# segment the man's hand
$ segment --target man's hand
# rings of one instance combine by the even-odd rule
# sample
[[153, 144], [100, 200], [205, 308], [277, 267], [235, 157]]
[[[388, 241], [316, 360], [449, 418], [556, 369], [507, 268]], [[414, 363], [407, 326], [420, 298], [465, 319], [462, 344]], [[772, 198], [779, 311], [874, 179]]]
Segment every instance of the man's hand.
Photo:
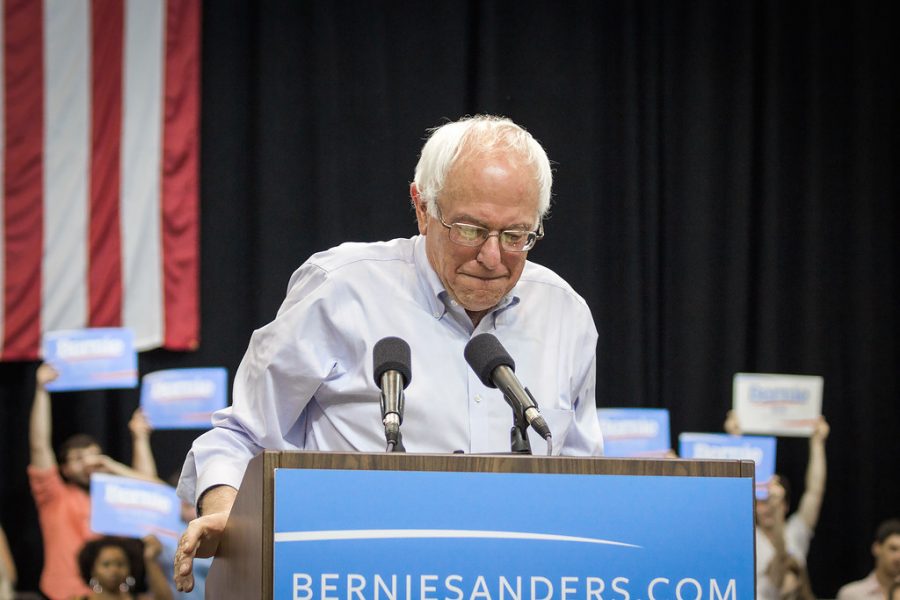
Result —
[[208, 557], [213, 555], [217, 549], [228, 518], [229, 512], [218, 512], [199, 517], [190, 522], [187, 528], [180, 538], [174, 561], [174, 578], [177, 590], [181, 592], [189, 592], [194, 589], [193, 562], [194, 557]]
[[138, 438], [138, 437], [149, 438], [152, 431], [152, 428], [148, 420], [140, 408], [137, 408], [132, 415], [128, 423], [128, 427], [133, 437]]
[[733, 435], [741, 435], [742, 432], [739, 421], [736, 414], [733, 410], [729, 410], [726, 415], [726, 419], [724, 425], [724, 429], [726, 433]]
[[36, 384], [41, 390], [45, 389], [45, 385], [57, 379], [58, 373], [53, 366], [48, 363], [43, 363], [37, 368], [36, 375]]
[[237, 493], [236, 489], [227, 485], [215, 485], [202, 493], [198, 504], [203, 515], [191, 521], [180, 539], [174, 562], [174, 578], [178, 591], [189, 592], [194, 588], [194, 580], [192, 570], [194, 557], [209, 557], [214, 555], [218, 547]]
[[116, 474], [120, 474], [115, 467], [118, 463], [107, 455], [103, 454], [96, 454], [83, 457], [84, 468], [88, 475], [95, 473]]
[[825, 442], [827, 439], [830, 432], [830, 427], [824, 417], [820, 415], [815, 425], [810, 437], [810, 442]]

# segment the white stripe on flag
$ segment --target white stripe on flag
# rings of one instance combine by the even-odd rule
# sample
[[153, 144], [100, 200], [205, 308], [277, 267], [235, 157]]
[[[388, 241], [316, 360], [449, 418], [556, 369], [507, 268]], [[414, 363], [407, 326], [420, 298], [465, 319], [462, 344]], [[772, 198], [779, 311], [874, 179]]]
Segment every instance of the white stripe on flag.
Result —
[[133, 329], [136, 348], [143, 349], [161, 346], [163, 339], [163, 296], [161, 254], [161, 151], [165, 3], [129, 0], [125, 5], [123, 121], [121, 199], [123, 291], [123, 326]]
[[44, 249], [42, 265], [42, 331], [87, 327], [87, 246], [89, 203], [90, 117], [90, 0], [45, 0], [44, 21], [44, 63], [45, 67], [44, 100]]

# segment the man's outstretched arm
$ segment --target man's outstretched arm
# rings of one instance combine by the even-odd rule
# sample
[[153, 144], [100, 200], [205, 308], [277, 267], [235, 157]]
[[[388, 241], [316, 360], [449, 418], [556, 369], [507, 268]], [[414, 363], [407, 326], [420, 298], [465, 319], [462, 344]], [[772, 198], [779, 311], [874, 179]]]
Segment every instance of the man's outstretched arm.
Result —
[[55, 369], [47, 363], [42, 363], [37, 369], [35, 379], [35, 392], [30, 416], [29, 429], [30, 465], [40, 469], [47, 469], [57, 465], [56, 459], [53, 452], [51, 439], [52, 433], [52, 417], [50, 396], [45, 387], [47, 383], [53, 381], [58, 375]]
[[804, 491], [800, 499], [797, 512], [810, 529], [815, 529], [820, 513], [825, 491], [827, 471], [825, 444], [830, 431], [830, 427], [824, 417], [820, 416], [809, 441], [809, 455], [805, 479]]
[[150, 436], [152, 432], [152, 427], [140, 408], [136, 408], [128, 424], [132, 439], [132, 469], [149, 478], [158, 479], [158, 473], [150, 442]]

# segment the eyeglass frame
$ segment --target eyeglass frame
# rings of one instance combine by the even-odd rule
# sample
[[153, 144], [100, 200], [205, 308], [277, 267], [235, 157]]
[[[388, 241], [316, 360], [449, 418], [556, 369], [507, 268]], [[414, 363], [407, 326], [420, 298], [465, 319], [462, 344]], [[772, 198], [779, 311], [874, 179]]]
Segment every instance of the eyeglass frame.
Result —
[[[544, 232], [542, 219], [539, 223], [537, 230], [515, 229], [493, 230], [482, 226], [469, 223], [454, 222], [449, 224], [444, 221], [442, 215], [442, 211], [439, 205], [435, 203], [437, 211], [437, 217], [441, 225], [448, 230], [448, 237], [450, 241], [459, 245], [467, 247], [478, 247], [486, 243], [489, 238], [496, 236], [498, 240], [498, 244], [501, 249], [508, 252], [529, 252], [544, 236]], [[480, 238], [474, 243], [467, 243], [453, 238], [452, 234], [455, 226], [457, 231], [462, 227], [469, 228], [483, 232]], [[524, 248], [520, 249], [515, 249], [507, 248], [504, 244], [501, 236], [505, 233], [526, 234], [528, 240]]]

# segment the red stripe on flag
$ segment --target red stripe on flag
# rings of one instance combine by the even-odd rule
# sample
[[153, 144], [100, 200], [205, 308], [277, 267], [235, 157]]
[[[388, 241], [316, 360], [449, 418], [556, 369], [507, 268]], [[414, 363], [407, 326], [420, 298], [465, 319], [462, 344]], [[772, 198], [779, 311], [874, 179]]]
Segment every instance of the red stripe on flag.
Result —
[[199, 196], [199, 131], [200, 63], [200, 4], [198, 0], [168, 0], [166, 18], [163, 158], [162, 173], [162, 241], [165, 309], [165, 334], [164, 347], [174, 350], [196, 349], [199, 342], [198, 280], [199, 276], [199, 232], [198, 228]]
[[120, 192], [120, 167], [123, 75], [123, 28], [124, 10], [122, 0], [91, 0], [92, 39], [91, 78], [92, 105], [91, 110], [91, 135], [90, 198], [88, 273], [89, 296], [88, 321], [90, 327], [121, 326], [122, 302], [122, 270], [120, 216], [119, 212]]
[[4, 107], [5, 146], [3, 183], [5, 198], [3, 205], [4, 233], [4, 295], [3, 360], [24, 360], [34, 358], [40, 345], [41, 329], [41, 265], [43, 250], [43, 3], [30, 0], [7, 0], [4, 5]]

